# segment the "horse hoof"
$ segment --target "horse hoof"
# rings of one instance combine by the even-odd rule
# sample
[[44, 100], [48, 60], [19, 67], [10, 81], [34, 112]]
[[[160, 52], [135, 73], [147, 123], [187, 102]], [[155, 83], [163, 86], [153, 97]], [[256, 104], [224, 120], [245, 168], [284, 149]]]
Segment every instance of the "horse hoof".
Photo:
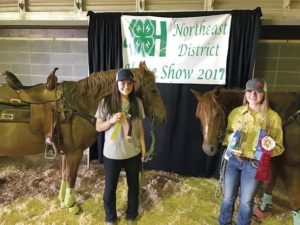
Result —
[[69, 213], [76, 215], [79, 213], [80, 209], [80, 208], [76, 202], [73, 206], [68, 208]]
[[253, 211], [254, 216], [255, 216], [260, 219], [263, 219], [267, 217], [267, 213], [263, 212], [265, 211], [260, 210], [260, 208], [259, 207], [255, 207]]

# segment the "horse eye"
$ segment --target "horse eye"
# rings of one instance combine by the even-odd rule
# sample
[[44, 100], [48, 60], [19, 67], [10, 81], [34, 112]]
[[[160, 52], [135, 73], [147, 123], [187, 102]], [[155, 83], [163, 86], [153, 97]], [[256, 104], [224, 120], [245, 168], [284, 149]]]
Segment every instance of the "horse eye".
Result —
[[222, 115], [219, 111], [216, 115], [216, 117], [221, 117]]

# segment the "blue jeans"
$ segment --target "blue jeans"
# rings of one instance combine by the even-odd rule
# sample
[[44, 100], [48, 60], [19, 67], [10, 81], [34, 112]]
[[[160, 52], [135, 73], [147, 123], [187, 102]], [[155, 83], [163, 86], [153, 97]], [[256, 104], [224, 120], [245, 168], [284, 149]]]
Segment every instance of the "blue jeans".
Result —
[[108, 222], [112, 222], [117, 220], [116, 201], [116, 193], [119, 176], [121, 169], [124, 168], [126, 175], [127, 182], [128, 188], [128, 198], [126, 214], [126, 219], [133, 220], [137, 217], [138, 213], [139, 201], [139, 173], [141, 165], [141, 155], [136, 156], [128, 159], [120, 160], [115, 160], [104, 157], [103, 162], [104, 160], [105, 183], [105, 187], [103, 199], [104, 203], [105, 215], [105, 220]]
[[241, 160], [233, 156], [227, 161], [224, 179], [224, 194], [221, 206], [221, 209], [219, 217], [219, 225], [228, 225], [232, 224], [232, 220], [234, 209], [235, 202], [239, 192], [240, 194], [240, 200], [238, 216], [237, 225], [250, 225], [251, 223], [253, 212], [253, 205], [255, 194], [261, 182], [255, 179], [257, 164], [258, 166], [258, 161], [252, 160]]

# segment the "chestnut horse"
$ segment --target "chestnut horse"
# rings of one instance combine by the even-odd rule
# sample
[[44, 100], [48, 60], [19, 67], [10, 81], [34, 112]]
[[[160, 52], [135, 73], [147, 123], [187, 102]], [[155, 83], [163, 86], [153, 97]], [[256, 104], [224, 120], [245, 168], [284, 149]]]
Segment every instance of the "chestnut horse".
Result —
[[[46, 145], [44, 140], [48, 137], [52, 138], [52, 147], [61, 153], [61, 166], [62, 180], [59, 195], [61, 202], [61, 207], [67, 207], [71, 213], [77, 214], [80, 208], [76, 203], [74, 195], [74, 190], [78, 168], [83, 155], [83, 151], [94, 143], [98, 134], [95, 129], [95, 114], [99, 102], [103, 97], [112, 93], [113, 88], [116, 83], [115, 80], [117, 70], [113, 70], [95, 73], [78, 81], [64, 81], [61, 83], [56, 83], [55, 69], [49, 76], [46, 84], [40, 84], [32, 86], [23, 86], [19, 80], [11, 73], [7, 71], [3, 73], [8, 84], [0, 84], [0, 139], [2, 142], [0, 146], [0, 155], [7, 156], [23, 156], [44, 153]], [[155, 76], [146, 66], [142, 61], [139, 68], [134, 68], [130, 69], [134, 75], [136, 86], [137, 94], [143, 101], [146, 116], [152, 118], [155, 123], [161, 123], [165, 121], [166, 117], [166, 109], [155, 82]]]
[[[300, 143], [299, 139], [300, 131], [299, 113], [300, 105], [300, 92], [269, 92], [268, 95], [270, 107], [278, 113], [282, 119], [283, 125], [284, 145], [285, 149], [284, 153], [280, 156], [272, 158], [272, 166], [271, 177], [269, 182], [264, 183], [264, 192], [271, 195], [277, 174], [281, 177], [285, 185], [291, 207], [293, 211], [295, 225], [299, 225], [300, 193]], [[226, 128], [227, 118], [230, 111], [236, 107], [242, 105], [244, 95], [244, 91], [231, 89], [215, 89], [202, 94], [192, 89], [192, 91], [198, 101], [196, 112], [196, 115], [200, 120], [202, 128], [203, 142], [202, 149], [207, 155], [212, 156], [216, 154], [218, 150], [218, 145], [222, 138]]]

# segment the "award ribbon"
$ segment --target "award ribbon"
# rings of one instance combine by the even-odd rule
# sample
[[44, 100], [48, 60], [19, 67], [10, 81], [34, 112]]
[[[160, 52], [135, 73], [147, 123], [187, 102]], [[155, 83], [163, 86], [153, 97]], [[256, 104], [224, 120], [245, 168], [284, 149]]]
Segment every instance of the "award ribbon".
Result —
[[123, 129], [123, 131], [125, 135], [126, 139], [131, 138], [128, 136], [129, 130], [129, 124], [127, 118], [127, 117], [130, 118], [130, 115], [125, 112], [122, 112], [121, 120], [115, 123], [113, 131], [111, 137], [112, 140], [117, 140], [118, 136], [119, 137], [121, 130], [122, 127]]
[[258, 140], [255, 148], [255, 152], [254, 159], [259, 161], [261, 158], [263, 152], [263, 148], [261, 146], [261, 139], [266, 136], [268, 135], [267, 131], [263, 129], [260, 129], [257, 140]]
[[232, 155], [232, 151], [237, 151], [235, 150], [240, 148], [240, 139], [242, 135], [242, 132], [239, 130], [237, 130], [233, 135], [231, 140], [227, 148], [225, 153], [224, 157], [227, 161]]
[[255, 178], [256, 180], [267, 181], [269, 180], [271, 164], [271, 150], [273, 150], [274, 149], [276, 145], [275, 140], [271, 137], [267, 135], [263, 137], [262, 136], [260, 143], [261, 147], [263, 150], [258, 166]]

